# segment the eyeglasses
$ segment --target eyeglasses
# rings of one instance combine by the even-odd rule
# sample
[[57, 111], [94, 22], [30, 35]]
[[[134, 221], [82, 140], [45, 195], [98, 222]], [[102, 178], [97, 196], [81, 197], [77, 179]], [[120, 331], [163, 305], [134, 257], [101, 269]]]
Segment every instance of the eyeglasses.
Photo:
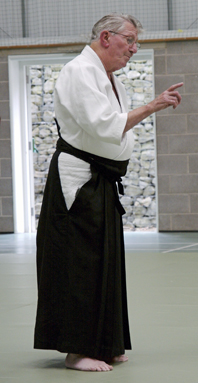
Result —
[[132, 45], [132, 47], [135, 43], [137, 50], [139, 50], [141, 46], [139, 43], [135, 42], [133, 37], [127, 36], [123, 34], [116, 32], [112, 31], [108, 31], [111, 33], [123, 36], [126, 40], [128, 44], [128, 45]]

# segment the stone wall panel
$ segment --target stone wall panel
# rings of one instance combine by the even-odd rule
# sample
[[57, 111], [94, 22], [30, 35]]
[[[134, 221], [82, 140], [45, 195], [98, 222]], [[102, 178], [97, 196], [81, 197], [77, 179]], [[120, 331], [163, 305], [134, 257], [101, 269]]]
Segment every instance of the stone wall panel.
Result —
[[[156, 126], [157, 136], [158, 140], [160, 135], [165, 135], [170, 136], [174, 134], [186, 134], [187, 132], [187, 126], [189, 127], [189, 123], [187, 124], [187, 120], [186, 116], [176, 115], [166, 116], [166, 118], [157, 114], [156, 118], [156, 122], [157, 128]], [[195, 114], [196, 118], [192, 121], [192, 131], [194, 126], [197, 128], [198, 120], [198, 115], [196, 116]], [[161, 153], [160, 148], [159, 149], [159, 153]], [[172, 137], [170, 137], [171, 141]]]
[[160, 228], [161, 231], [170, 231], [172, 230], [172, 226], [171, 221], [172, 223], [171, 216], [172, 215], [164, 214], [159, 214], [158, 217], [158, 224]]
[[197, 110], [197, 114], [193, 114], [187, 115], [187, 132], [189, 133], [193, 133], [197, 134], [198, 130], [198, 112]]
[[187, 175], [178, 175], [170, 176], [170, 193], [187, 193], [185, 194], [197, 193], [198, 187], [198, 174], [189, 174]]
[[13, 217], [0, 216], [0, 233], [13, 233], [14, 229], [13, 221]]
[[193, 193], [190, 197], [190, 212], [193, 213], [197, 213], [198, 215], [198, 193], [194, 194]]
[[176, 174], [174, 175], [183, 174], [187, 174], [188, 168], [188, 161], [187, 156], [177, 154], [179, 155], [158, 155], [158, 174], [160, 175], [167, 174], [171, 175]]
[[190, 212], [189, 199], [188, 195], [185, 195], [178, 194], [174, 195], [160, 195], [159, 198], [158, 208], [159, 210], [159, 214], [173, 214], [178, 212], [179, 210], [181, 214], [182, 213], [188, 213]]
[[175, 55], [167, 55], [167, 73], [170, 74], [177, 74], [175, 75], [181, 74], [185, 74], [196, 73], [197, 71], [198, 54], [193, 54], [189, 54], [183, 55], [185, 54]]
[[179, 214], [177, 215], [173, 215], [172, 218], [172, 228], [171, 226], [172, 231], [195, 231], [195, 227], [196, 229], [198, 226], [198, 214]]
[[9, 120], [10, 114], [9, 105], [9, 101], [2, 100], [4, 101], [0, 101], [0, 115], [2, 120]]
[[2, 198], [2, 215], [7, 216], [12, 216], [13, 214], [13, 202], [12, 197], [5, 197], [7, 198]]
[[189, 173], [195, 173], [195, 175], [198, 171], [198, 152], [197, 154], [189, 155]]
[[181, 153], [187, 154], [196, 153], [198, 148], [198, 134], [193, 134], [189, 135], [173, 135], [171, 138], [169, 146], [170, 146], [170, 154], [183, 154]]

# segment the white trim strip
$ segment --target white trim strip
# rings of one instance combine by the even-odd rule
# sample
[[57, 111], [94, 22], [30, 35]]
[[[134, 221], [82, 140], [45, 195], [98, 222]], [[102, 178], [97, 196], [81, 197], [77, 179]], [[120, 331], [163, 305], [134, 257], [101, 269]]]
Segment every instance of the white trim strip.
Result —
[[178, 248], [165, 251], [162, 252], [164, 253], [168, 253], [176, 251], [185, 249], [191, 247], [198, 245], [198, 243], [197, 243], [190, 245]]

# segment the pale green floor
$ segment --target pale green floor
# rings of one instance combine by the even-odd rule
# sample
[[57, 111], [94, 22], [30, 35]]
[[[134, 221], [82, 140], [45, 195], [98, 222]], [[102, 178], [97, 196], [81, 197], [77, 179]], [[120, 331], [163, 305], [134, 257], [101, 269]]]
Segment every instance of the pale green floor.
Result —
[[60, 383], [64, 382], [73, 383], [93, 382], [146, 383], [198, 383], [198, 237], [198, 233], [125, 233], [128, 299], [131, 334], [133, 346], [133, 351], [127, 352], [129, 356], [129, 362], [119, 365], [115, 365], [112, 372], [101, 373], [83, 372], [64, 369], [64, 361], [65, 355], [52, 351], [32, 350], [36, 303], [35, 235], [9, 234], [0, 236], [0, 383]]

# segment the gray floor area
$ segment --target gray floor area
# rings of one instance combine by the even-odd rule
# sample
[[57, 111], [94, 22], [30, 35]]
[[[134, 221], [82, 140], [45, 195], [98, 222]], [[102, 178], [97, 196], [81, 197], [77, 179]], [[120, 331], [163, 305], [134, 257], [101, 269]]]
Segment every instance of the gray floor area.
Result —
[[64, 355], [59, 352], [34, 350], [32, 349], [36, 302], [35, 234], [15, 234], [0, 235], [0, 383], [28, 383], [63, 382], [74, 383], [93, 382], [154, 383], [198, 383], [198, 377], [198, 233], [133, 233], [125, 232], [128, 300], [131, 334], [133, 346], [133, 351], [128, 352], [129, 362], [119, 365], [115, 365], [112, 372], [100, 373], [83, 372], [64, 369]]

